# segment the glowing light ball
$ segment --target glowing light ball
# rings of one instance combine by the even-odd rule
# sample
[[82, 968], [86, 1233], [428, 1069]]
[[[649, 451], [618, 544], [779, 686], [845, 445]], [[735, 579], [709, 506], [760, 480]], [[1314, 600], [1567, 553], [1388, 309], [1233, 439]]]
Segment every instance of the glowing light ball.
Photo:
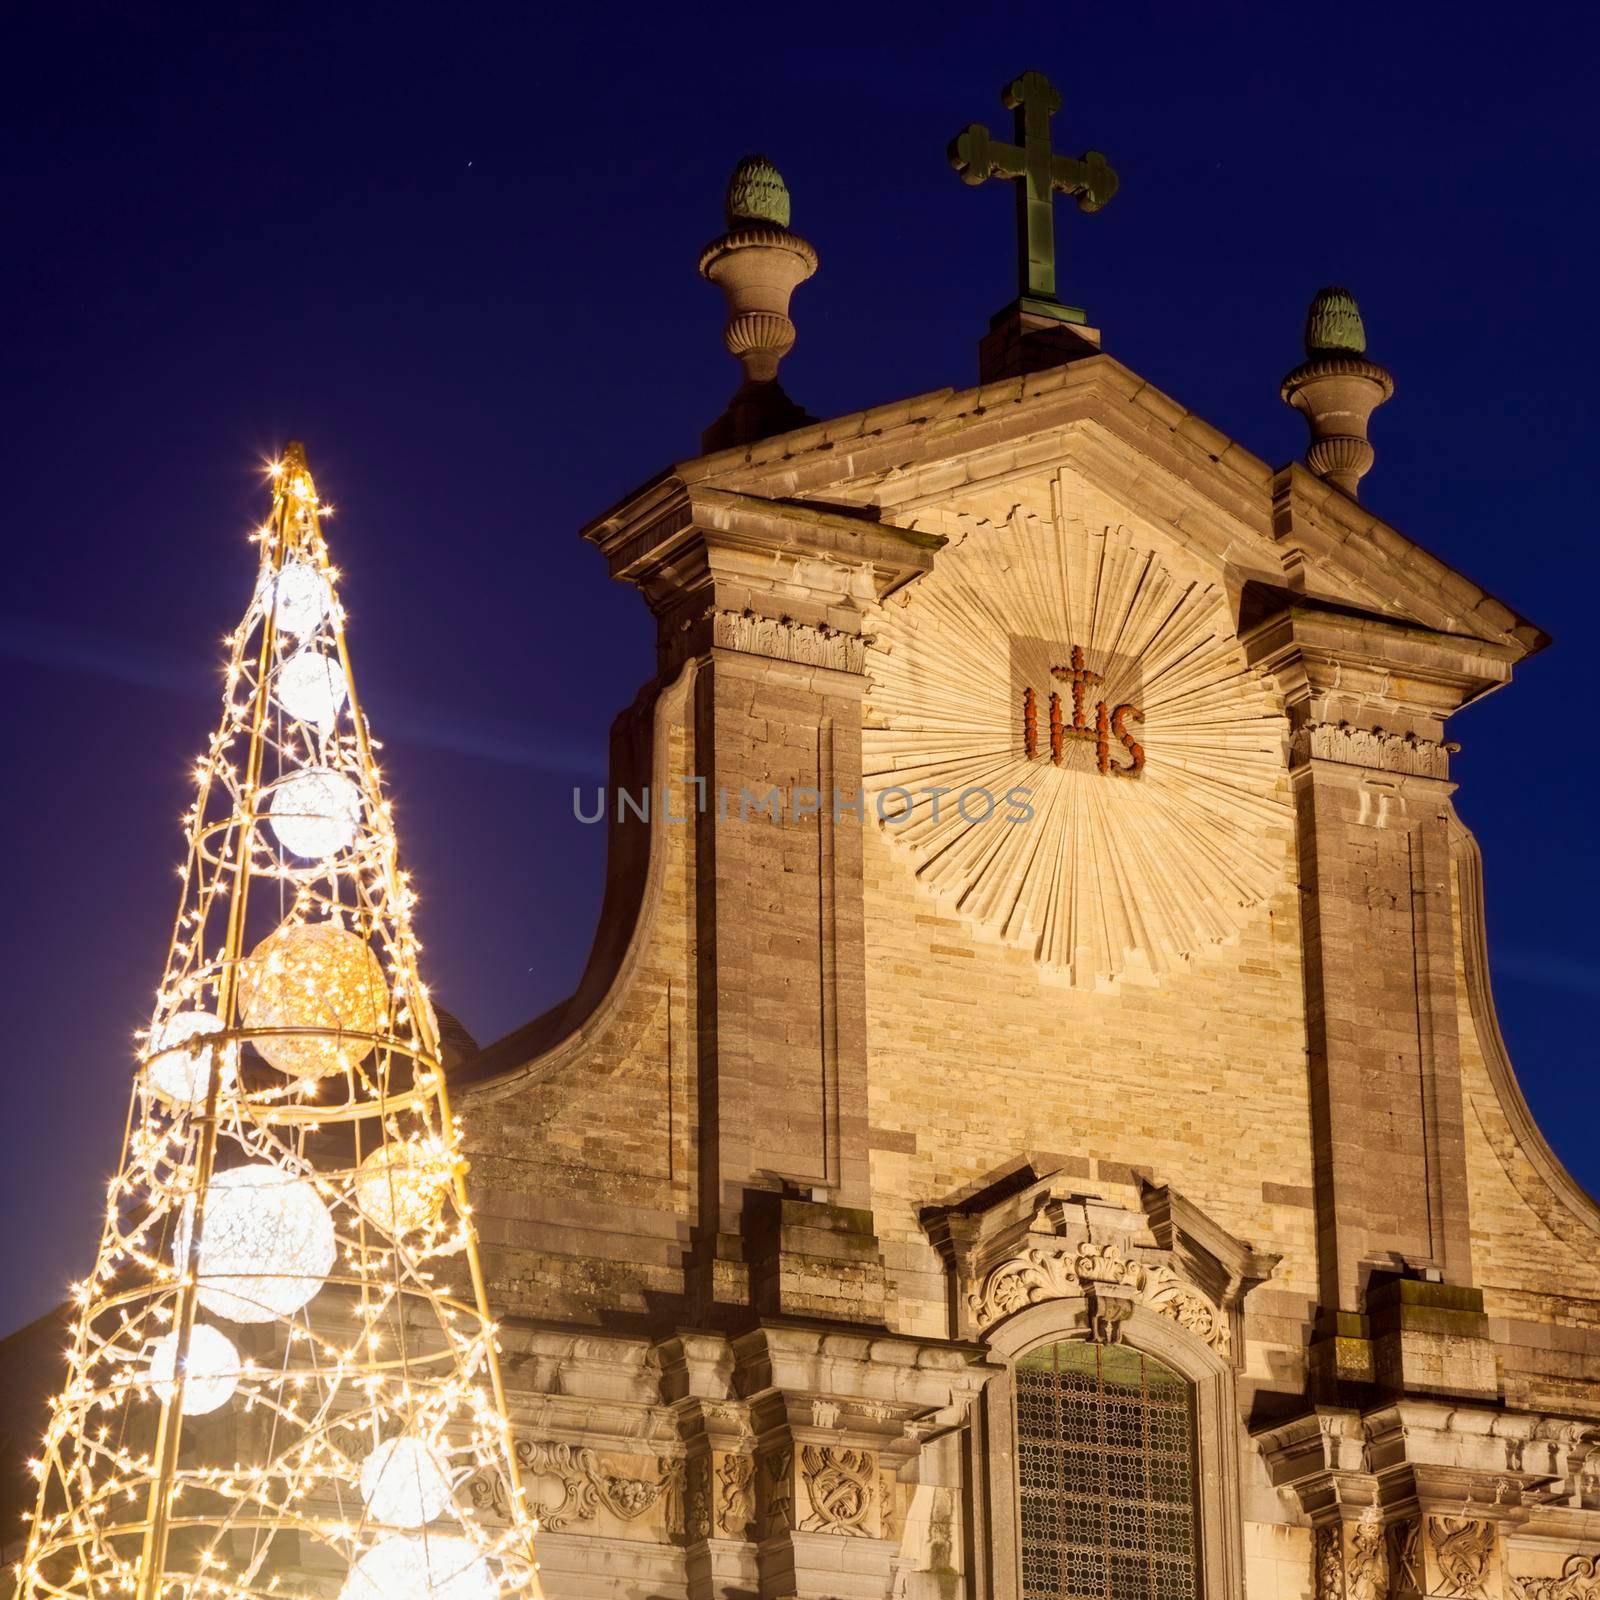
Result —
[[381, 965], [367, 943], [357, 935], [329, 922], [283, 924], [257, 946], [240, 971], [241, 1013], [245, 1026], [254, 1029], [326, 1029], [325, 1035], [284, 1033], [258, 1036], [252, 1042], [268, 1064], [292, 1076], [317, 1077], [343, 1072], [359, 1063], [372, 1049], [370, 1039], [347, 1035], [377, 1033], [385, 1021], [388, 993]]
[[[147, 1081], [154, 1092], [170, 1103], [188, 1105], [204, 1103], [207, 1095], [215, 1046], [192, 1042], [221, 1031], [224, 1024], [215, 1014], [203, 1010], [181, 1011], [169, 1017], [154, 1033], [146, 1068]], [[223, 1086], [231, 1085], [235, 1077], [231, 1050], [224, 1062]]]
[[449, 1158], [438, 1148], [395, 1142], [384, 1144], [363, 1159], [357, 1171], [354, 1189], [355, 1201], [362, 1214], [394, 1240], [437, 1223], [441, 1215], [450, 1178]]
[[365, 1553], [350, 1570], [339, 1600], [496, 1600], [501, 1592], [488, 1563], [473, 1543], [458, 1536], [398, 1535], [382, 1540]]
[[415, 1529], [438, 1518], [453, 1500], [451, 1481], [438, 1455], [419, 1439], [401, 1436], [384, 1440], [368, 1456], [361, 1469], [360, 1490], [370, 1516], [382, 1524]]
[[329, 583], [316, 568], [300, 561], [290, 561], [285, 563], [274, 579], [269, 579], [263, 593], [263, 607], [280, 632], [296, 637], [302, 637], [315, 632], [332, 610], [333, 598]]
[[[197, 1255], [198, 1301], [205, 1309], [234, 1322], [259, 1323], [286, 1317], [309, 1302], [320, 1289], [334, 1262], [336, 1246], [332, 1217], [312, 1186], [275, 1165], [258, 1163], [216, 1174], [207, 1190], [203, 1225]], [[186, 1252], [188, 1228], [179, 1226], [180, 1261]]]
[[348, 682], [342, 666], [331, 656], [310, 648], [298, 651], [278, 671], [275, 688], [278, 700], [291, 717], [316, 727], [325, 734], [333, 729], [348, 697]]
[[314, 860], [324, 860], [351, 846], [360, 831], [361, 809], [360, 791], [350, 779], [328, 767], [309, 767], [295, 774], [275, 787], [268, 806], [271, 828], [282, 846], [293, 854]]
[[[205, 1415], [223, 1405], [234, 1394], [243, 1364], [235, 1347], [225, 1335], [210, 1326], [196, 1323], [192, 1328], [185, 1372], [182, 1413], [188, 1416]], [[176, 1391], [176, 1358], [178, 1335], [174, 1332], [163, 1337], [153, 1346], [146, 1373], [147, 1379], [164, 1401], [170, 1402]]]

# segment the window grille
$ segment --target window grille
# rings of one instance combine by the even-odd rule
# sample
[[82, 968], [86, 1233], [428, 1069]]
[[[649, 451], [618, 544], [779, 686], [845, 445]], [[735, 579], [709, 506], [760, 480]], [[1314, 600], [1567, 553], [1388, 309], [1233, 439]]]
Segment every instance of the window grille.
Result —
[[1157, 1360], [1125, 1346], [1074, 1341], [1036, 1349], [1018, 1361], [1015, 1378], [1024, 1600], [1198, 1600], [1198, 1551], [1194, 1473], [1194, 1396], [1189, 1382]]

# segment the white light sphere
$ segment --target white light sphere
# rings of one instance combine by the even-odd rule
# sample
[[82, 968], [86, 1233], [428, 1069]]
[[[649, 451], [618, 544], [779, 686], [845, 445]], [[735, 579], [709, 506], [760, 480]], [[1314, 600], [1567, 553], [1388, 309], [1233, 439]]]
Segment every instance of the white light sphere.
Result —
[[419, 1439], [401, 1436], [381, 1441], [367, 1457], [360, 1473], [360, 1490], [370, 1516], [381, 1524], [415, 1529], [438, 1518], [454, 1500], [449, 1476], [438, 1454]]
[[[192, 1327], [185, 1369], [182, 1414], [189, 1416], [205, 1415], [223, 1405], [235, 1392], [243, 1363], [234, 1345], [219, 1331], [207, 1325], [197, 1323]], [[177, 1388], [175, 1377], [178, 1336], [175, 1332], [162, 1337], [152, 1349], [146, 1373], [147, 1379], [163, 1400], [170, 1402]]]
[[268, 1064], [292, 1076], [317, 1077], [340, 1073], [359, 1064], [373, 1048], [369, 1035], [377, 1033], [385, 1017], [389, 994], [382, 967], [367, 941], [332, 922], [285, 923], [258, 944], [240, 970], [241, 1016], [250, 1029], [326, 1029], [325, 1035], [265, 1034], [251, 1041]]
[[487, 1560], [473, 1543], [455, 1535], [398, 1535], [382, 1540], [366, 1552], [352, 1568], [341, 1591], [340, 1600], [496, 1600], [502, 1593]]
[[[202, 1104], [207, 1097], [215, 1046], [193, 1042], [222, 1031], [221, 1018], [206, 1010], [176, 1012], [154, 1031], [145, 1074], [152, 1091], [174, 1105]], [[222, 1083], [227, 1088], [235, 1079], [231, 1049], [225, 1058]]]
[[325, 734], [334, 728], [348, 697], [348, 682], [342, 666], [334, 657], [308, 647], [290, 657], [278, 670], [275, 687], [278, 700], [291, 717], [315, 727]]
[[[321, 1288], [336, 1256], [335, 1231], [329, 1211], [311, 1184], [270, 1163], [258, 1163], [215, 1174], [208, 1189], [196, 1268], [199, 1303], [213, 1314], [241, 1323], [267, 1322], [286, 1317], [307, 1304]], [[186, 1257], [189, 1228], [179, 1226], [179, 1262]]]
[[304, 769], [275, 786], [269, 804], [270, 825], [280, 844], [291, 853], [312, 860], [325, 860], [353, 844], [360, 830], [361, 802], [359, 790], [350, 779], [330, 768], [318, 766]]
[[263, 593], [263, 608], [280, 632], [296, 637], [302, 637], [314, 633], [331, 611], [333, 600], [331, 589], [324, 575], [312, 565], [299, 561], [288, 561], [268, 582]]

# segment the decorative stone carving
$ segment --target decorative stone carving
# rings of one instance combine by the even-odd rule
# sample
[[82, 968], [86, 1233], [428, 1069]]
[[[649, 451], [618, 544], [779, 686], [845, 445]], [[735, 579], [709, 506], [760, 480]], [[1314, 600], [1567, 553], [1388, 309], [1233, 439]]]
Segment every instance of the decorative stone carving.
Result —
[[1346, 1571], [1347, 1600], [1388, 1600], [1391, 1570], [1382, 1519], [1377, 1507], [1369, 1506], [1364, 1511], [1351, 1532]]
[[[1084, 1242], [1070, 1255], [1030, 1247], [1000, 1263], [988, 1273], [980, 1291], [968, 1296], [969, 1309], [981, 1329], [1031, 1304], [1084, 1295], [1097, 1299], [1095, 1314], [1116, 1301], [1116, 1296], [1096, 1296], [1096, 1290], [1105, 1287], [1128, 1291], [1137, 1301], [1176, 1322], [1224, 1357], [1231, 1353], [1231, 1331], [1226, 1316], [1167, 1266], [1147, 1264], [1124, 1256], [1114, 1245]], [[1106, 1312], [1113, 1325], [1128, 1313]]]
[[793, 1527], [793, 1497], [790, 1476], [792, 1465], [792, 1452], [785, 1447], [772, 1452], [764, 1460], [766, 1483], [766, 1504], [764, 1522], [764, 1535], [768, 1537], [788, 1531]]
[[686, 1472], [687, 1489], [686, 1502], [686, 1534], [692, 1540], [702, 1540], [710, 1537], [712, 1532], [712, 1515], [709, 1459], [702, 1456], [688, 1461]]
[[712, 612], [712, 641], [715, 646], [755, 655], [858, 674], [864, 672], [866, 644], [862, 637], [823, 625], [813, 625], [762, 616], [754, 612], [719, 608]]
[[1394, 384], [1390, 372], [1365, 357], [1365, 334], [1355, 302], [1346, 289], [1331, 287], [1319, 291], [1308, 312], [1305, 337], [1307, 360], [1284, 377], [1280, 391], [1283, 399], [1306, 417], [1311, 436], [1307, 459], [1311, 470], [1355, 499], [1359, 482], [1372, 465], [1374, 452], [1367, 436], [1370, 414], [1393, 394]]
[[1573, 1554], [1566, 1559], [1559, 1576], [1538, 1578], [1517, 1576], [1508, 1572], [1507, 1577], [1513, 1600], [1600, 1600], [1600, 1558]]
[[1455, 743], [1358, 727], [1347, 723], [1311, 722], [1296, 730], [1291, 744], [1293, 760], [1320, 759], [1397, 773], [1447, 779], [1449, 755], [1460, 749]]
[[683, 1538], [687, 1529], [685, 1495], [686, 1464], [682, 1458], [660, 1457], [659, 1461], [664, 1509], [664, 1521], [667, 1534], [672, 1538]]
[[1427, 1522], [1428, 1536], [1433, 1548], [1443, 1586], [1436, 1593], [1462, 1600], [1486, 1600], [1486, 1582], [1496, 1541], [1496, 1526], [1488, 1520], [1451, 1516], [1430, 1516]]
[[1313, 1549], [1313, 1567], [1315, 1600], [1346, 1600], [1344, 1562], [1340, 1529], [1337, 1524], [1329, 1524], [1315, 1529]]
[[[1235, 935], [1279, 881], [1290, 821], [1281, 760], [1287, 727], [1271, 695], [1244, 662], [1221, 584], [1173, 572], [1153, 549], [1066, 477], [1055, 482], [1049, 517], [1019, 507], [992, 521], [952, 517], [937, 530], [952, 533], [933, 573], [884, 607], [867, 655], [869, 689], [863, 724], [863, 771], [888, 840], [939, 902], [1086, 988], [1123, 974], [1175, 971], [1198, 951]], [[1075, 719], [1073, 696], [1057, 670], [1073, 675], [1074, 645], [1097, 679], [1087, 703], [1137, 707], [1143, 720], [1126, 730], [1142, 751], [1138, 782], [1101, 775], [1095, 741], [1043, 739], [1046, 698], [1059, 690], [1063, 719]], [[1033, 817], [1012, 823], [1005, 796], [1025, 790]], [[1036, 693], [1035, 755], [1030, 760], [1026, 693]], [[969, 788], [994, 797], [992, 816], [980, 802], [958, 803]], [[1120, 771], [1132, 763], [1112, 736]]]
[[749, 1455], [721, 1454], [715, 1473], [716, 1493], [716, 1520], [719, 1531], [729, 1537], [743, 1539], [755, 1513], [755, 1496], [754, 1492], [755, 1460]]
[[801, 1447], [801, 1468], [810, 1509], [801, 1524], [801, 1531], [864, 1536], [869, 1534], [868, 1524], [876, 1508], [877, 1486], [877, 1453], [848, 1447], [806, 1444]]
[[1392, 1525], [1389, 1532], [1393, 1586], [1400, 1595], [1425, 1595], [1423, 1559], [1420, 1543], [1420, 1520], [1413, 1517], [1404, 1519]]
[[[518, 1439], [514, 1447], [531, 1511], [545, 1527], [555, 1532], [593, 1518], [602, 1506], [624, 1521], [633, 1521], [648, 1512], [668, 1489], [681, 1466], [665, 1456], [658, 1460], [658, 1477], [653, 1480], [620, 1474], [594, 1450], [559, 1442]], [[468, 1493], [476, 1510], [505, 1518], [509, 1514], [510, 1498], [503, 1476], [481, 1474], [468, 1481]]]
[[820, 1428], [836, 1428], [839, 1424], [841, 1406], [835, 1401], [823, 1399], [814, 1399], [812, 1403], [812, 1418], [814, 1426]]

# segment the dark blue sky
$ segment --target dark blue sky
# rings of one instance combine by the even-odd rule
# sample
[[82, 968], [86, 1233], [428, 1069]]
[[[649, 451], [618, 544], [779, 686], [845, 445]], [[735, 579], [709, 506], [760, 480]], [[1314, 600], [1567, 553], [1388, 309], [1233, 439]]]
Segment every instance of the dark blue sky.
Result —
[[216, 716], [218, 642], [247, 602], [264, 496], [255, 464], [291, 435], [305, 439], [334, 523], [361, 693], [386, 748], [404, 850], [421, 886], [425, 969], [438, 994], [486, 1042], [569, 991], [591, 940], [602, 874], [602, 833], [571, 820], [571, 786], [602, 776], [608, 723], [653, 669], [649, 615], [575, 535], [583, 521], [695, 444], [734, 386], [717, 295], [694, 274], [734, 159], [760, 149], [779, 162], [822, 267], [795, 299], [800, 344], [783, 371], [790, 393], [821, 417], [974, 378], [976, 340], [1013, 283], [1010, 193], [965, 188], [944, 164], [945, 141], [971, 119], [1005, 128], [999, 85], [1036, 65], [1065, 90], [1058, 143], [1106, 150], [1123, 178], [1110, 209], [1063, 219], [1063, 296], [1087, 305], [1118, 358], [1275, 464], [1301, 452], [1304, 425], [1277, 400], [1311, 291], [1328, 281], [1350, 285], [1399, 392], [1375, 418], [1371, 507], [1553, 633], [1556, 643], [1507, 690], [1457, 719], [1459, 807], [1484, 844], [1498, 1002], [1524, 1086], [1555, 1146], [1582, 1181], [1600, 1188], [1600, 1095], [1589, 1019], [1600, 996], [1600, 864], [1591, 824], [1600, 753], [1589, 738], [1597, 476], [1592, 439], [1596, 24], [1567, 8], [1062, 5], [1046, 9], [789, 7], [767, 24], [728, 8], [507, 7], [55, 4], [11, 9], [0, 156], [5, 212], [4, 569], [0, 616], [8, 761], [5, 1004], [10, 1023], [0, 1188], [11, 1243], [0, 1328], [43, 1310], [88, 1263], [126, 1103], [132, 1031], [146, 1020], [169, 929], [188, 767]]

